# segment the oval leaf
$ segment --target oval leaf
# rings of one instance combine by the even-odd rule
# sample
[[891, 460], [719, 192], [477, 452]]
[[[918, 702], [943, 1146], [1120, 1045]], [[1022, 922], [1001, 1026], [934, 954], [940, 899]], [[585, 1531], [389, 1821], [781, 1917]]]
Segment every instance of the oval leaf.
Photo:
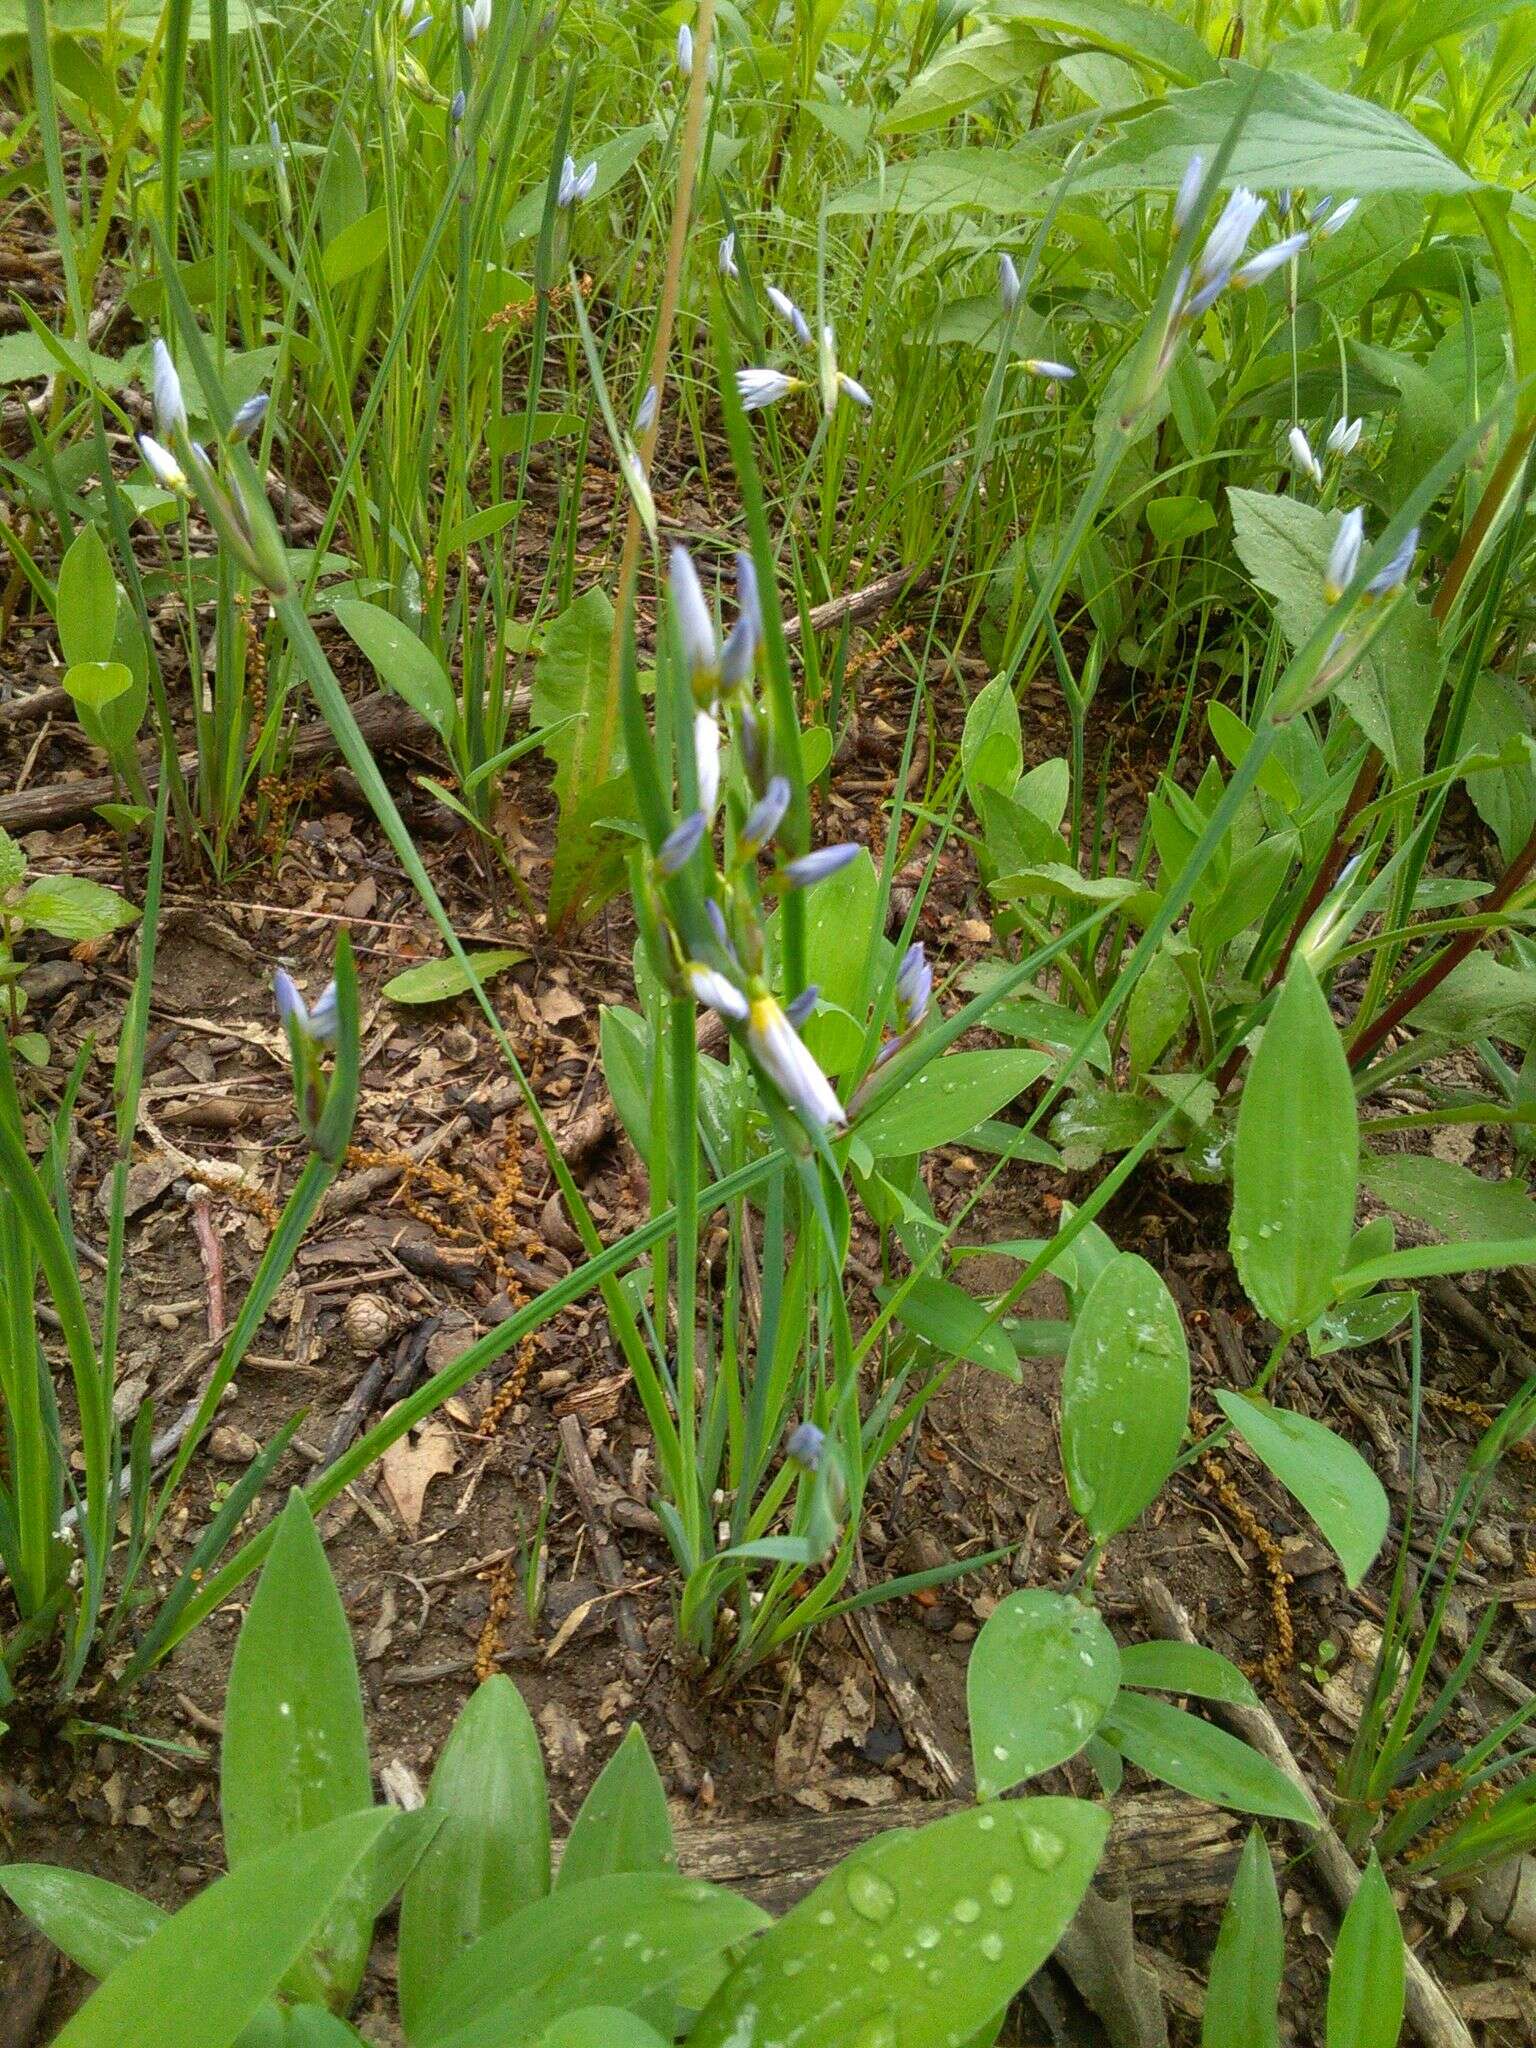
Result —
[[[291, 1492], [236, 1645], [226, 1698], [220, 1788], [226, 1851], [232, 1871], [338, 1818], [371, 1807], [372, 1792], [362, 1698], [348, 1624], [307, 1505], [297, 1491]], [[292, 1988], [319, 2004], [356, 1991], [368, 1951], [372, 1917], [360, 1890], [341, 1904], [316, 1944], [318, 1953], [299, 1969]]]
[[[382, 993], [394, 1001], [408, 1005], [445, 1001], [466, 993], [472, 986], [471, 978], [458, 961], [450, 957], [421, 963], [400, 973], [383, 986]], [[515, 948], [497, 948], [470, 953], [468, 958], [482, 983], [529, 958], [526, 950]]]
[[45, 931], [55, 937], [74, 942], [97, 939], [136, 921], [140, 912], [111, 889], [81, 876], [60, 875], [41, 878], [25, 889], [16, 910], [24, 926]]
[[1300, 1789], [1272, 1763], [1238, 1738], [1161, 1700], [1123, 1691], [1116, 1701], [1103, 1731], [1137, 1767], [1198, 1799], [1240, 1811], [1286, 1819], [1307, 1827], [1316, 1826], [1316, 1815]]
[[455, 724], [458, 707], [453, 688], [440, 660], [409, 627], [378, 605], [363, 600], [341, 598], [333, 602], [335, 616], [372, 665], [382, 682], [397, 692], [441, 736], [445, 736]]
[[71, 544], [60, 565], [56, 601], [56, 624], [66, 664], [107, 663], [112, 656], [117, 630], [118, 592], [107, 549], [94, 525], [85, 525]]
[[1243, 1673], [1225, 1657], [1205, 1646], [1174, 1641], [1152, 1641], [1123, 1647], [1121, 1651], [1121, 1681], [1123, 1685], [1254, 1707], [1260, 1704], [1257, 1694]]
[[767, 1916], [758, 1907], [718, 1887], [652, 1870], [565, 1886], [497, 1925], [454, 1960], [443, 1976], [415, 2035], [416, 2048], [500, 2048], [538, 2033], [561, 2015], [588, 2005], [621, 2004], [632, 2009], [767, 1924]]
[[39, 1931], [92, 1978], [105, 1979], [165, 1924], [169, 1915], [157, 1905], [103, 1878], [59, 1866], [20, 1863], [0, 1870], [0, 1889]]
[[1157, 1495], [1175, 1465], [1186, 1429], [1190, 1396], [1189, 1356], [1181, 1316], [1163, 1280], [1143, 1258], [1128, 1253], [1114, 1258], [1092, 1285], [1073, 1328], [1063, 1375], [1061, 1415], [1062, 1452], [1070, 1499], [1096, 1542], [1103, 1543], [1135, 1520]]
[[932, 1060], [856, 1128], [861, 1139], [875, 1158], [906, 1156], [962, 1138], [1009, 1103], [1043, 1074], [1050, 1064], [1049, 1056], [1026, 1050], [963, 1052]]
[[1231, 1247], [1242, 1283], [1257, 1309], [1288, 1335], [1301, 1331], [1328, 1305], [1348, 1261], [1357, 1191], [1359, 1148], [1356, 1102], [1346, 1054], [1322, 991], [1304, 957], [1295, 956], [1245, 1082], [1236, 1124]]
[[120, 1965], [57, 2036], [54, 2048], [227, 2048], [260, 2009], [311, 1940], [395, 1820], [387, 1808], [346, 1816], [249, 1862], [204, 1890]]
[[1275, 2048], [1278, 2040], [1278, 2005], [1284, 1965], [1284, 1934], [1281, 1910], [1271, 1859], [1262, 1835], [1256, 1827], [1249, 1833], [1222, 1921], [1209, 1977], [1202, 2031], [1202, 2048]]
[[1374, 1852], [1343, 1921], [1333, 1955], [1327, 2006], [1326, 2048], [1394, 2048], [1400, 2037], [1405, 1998], [1404, 1940], [1390, 1889]]
[[573, 1823], [560, 1864], [557, 1884], [563, 1886], [615, 1874], [674, 1870], [676, 1861], [671, 1821], [661, 1780], [640, 1726], [634, 1722], [588, 1793]]
[[981, 1807], [912, 1831], [892, 1831], [846, 1861], [760, 1940], [719, 1990], [689, 2034], [689, 2048], [733, 2048], [743, 2042], [878, 2043], [937, 2044], [979, 2032], [1046, 1959], [1073, 1917], [1102, 1854], [1109, 1816], [1086, 1801], [1040, 1797]]
[[1368, 1571], [1385, 1538], [1390, 1510], [1381, 1482], [1357, 1450], [1322, 1423], [1256, 1398], [1220, 1389], [1215, 1396], [1229, 1420], [1256, 1455], [1305, 1508], [1340, 1559], [1349, 1585], [1356, 1586]]
[[986, 1800], [1069, 1759], [1084, 1746], [1114, 1702], [1120, 1681], [1120, 1658], [1113, 1639], [1098, 1613], [1073, 1598], [1042, 1589], [1028, 1589], [1003, 1599], [988, 1618], [973, 1648], [967, 1672], [968, 1713], [978, 1795]]
[[400, 2012], [407, 2033], [413, 2031], [447, 1965], [481, 1934], [549, 1891], [550, 1863], [548, 1800], [541, 1745], [527, 1709], [513, 1681], [500, 1673], [483, 1682], [460, 1713], [433, 1772], [425, 1810], [440, 1816], [440, 1828], [407, 1882], [401, 1901], [398, 1955]]

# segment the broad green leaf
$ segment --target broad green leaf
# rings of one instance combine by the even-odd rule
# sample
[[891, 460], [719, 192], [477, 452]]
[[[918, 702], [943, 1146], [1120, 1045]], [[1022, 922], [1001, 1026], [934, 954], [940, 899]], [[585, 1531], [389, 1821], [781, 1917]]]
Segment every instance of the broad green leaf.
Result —
[[1357, 1451], [1339, 1435], [1313, 1419], [1255, 1397], [1219, 1389], [1215, 1397], [1231, 1423], [1262, 1462], [1307, 1510], [1341, 1561], [1349, 1585], [1356, 1586], [1369, 1569], [1385, 1537], [1389, 1510], [1385, 1493], [1374, 1472]]
[[[1435, 628], [1426, 609], [1406, 593], [1395, 601], [1392, 615], [1354, 670], [1335, 686], [1336, 694], [1369, 739], [1382, 751], [1398, 775], [1406, 779], [1422, 772], [1424, 734], [1433, 711], [1441, 679]], [[1296, 649], [1312, 634], [1327, 610], [1323, 575], [1341, 517], [1289, 495], [1281, 496], [1233, 487], [1228, 490], [1237, 553], [1254, 582], [1274, 601], [1276, 617], [1289, 645]]]
[[1163, 494], [1148, 499], [1145, 508], [1146, 523], [1161, 546], [1167, 547], [1211, 529], [1217, 523], [1216, 514], [1206, 499], [1189, 495]]
[[58, 938], [72, 941], [95, 940], [136, 921], [140, 913], [113, 890], [83, 877], [61, 875], [44, 877], [32, 883], [21, 896], [15, 910], [24, 927], [43, 930]]
[[349, 223], [326, 243], [321, 256], [321, 273], [327, 285], [334, 288], [350, 281], [383, 259], [389, 245], [389, 219], [387, 209], [380, 205]]
[[941, 125], [970, 107], [1004, 93], [1061, 58], [1060, 46], [1042, 39], [1023, 24], [1005, 21], [982, 24], [957, 43], [946, 43], [931, 63], [906, 87], [880, 125], [886, 133], [911, 133]]
[[1332, 1959], [1327, 2004], [1326, 2048], [1396, 2048], [1402, 2025], [1405, 1997], [1405, 1966], [1403, 1938], [1391, 1892], [1374, 1851], [1341, 1926]]
[[[807, 1047], [829, 1075], [836, 1077], [846, 1072], [858, 1057], [864, 1034], [855, 1020], [868, 1014], [864, 977], [868, 934], [878, 923], [879, 882], [869, 851], [861, 849], [856, 858], [808, 892], [805, 904], [806, 977], [820, 989], [820, 1001], [803, 1032]], [[876, 949], [876, 973], [884, 968], [880, 947]]]
[[400, 2013], [407, 2032], [414, 2031], [448, 1965], [480, 1935], [550, 1890], [550, 1844], [547, 1788], [539, 1736], [515, 1684], [500, 1673], [482, 1682], [460, 1713], [433, 1772], [425, 1810], [440, 1817], [440, 1827], [406, 1884], [401, 1898], [398, 1952]]
[[1244, 1674], [1230, 1660], [1206, 1646], [1175, 1641], [1150, 1641], [1121, 1648], [1121, 1683], [1126, 1686], [1254, 1707], [1261, 1702]]
[[[317, 1533], [302, 1494], [291, 1492], [237, 1641], [226, 1697], [220, 1791], [226, 1850], [233, 1871], [288, 1843], [296, 1851], [306, 1836], [324, 1824], [371, 1806], [371, 1783], [363, 1705], [349, 1627]], [[372, 1917], [359, 1890], [339, 1901], [312, 1954], [298, 1967], [293, 1989], [317, 2003], [342, 2006], [356, 1990], [368, 1954]]]
[[609, 655], [613, 626], [612, 606], [600, 586], [592, 585], [552, 622], [536, 664], [530, 718], [535, 728], [550, 728], [544, 747], [552, 763], [560, 817], [556, 848], [559, 889], [552, 888], [551, 915], [556, 923], [567, 913], [579, 915], [611, 894], [623, 875], [622, 841], [594, 830], [600, 819], [628, 813], [621, 776], [626, 762], [617, 705], [608, 700]]
[[925, 1277], [902, 1287], [882, 1287], [876, 1291], [883, 1304], [899, 1293], [896, 1320], [936, 1347], [943, 1356], [966, 1359], [1015, 1382], [1021, 1377], [1017, 1353], [1000, 1322], [990, 1322], [986, 1305], [963, 1289], [945, 1281]]
[[960, 1140], [978, 1124], [1012, 1102], [1047, 1070], [1051, 1060], [1035, 1051], [1011, 1050], [959, 1052], [930, 1061], [857, 1127], [858, 1135], [874, 1157], [901, 1157]]
[[667, 2042], [647, 2022], [623, 2008], [593, 2006], [559, 2016], [538, 2038], [538, 2048], [667, 2048]]
[[[445, 1001], [463, 995], [473, 984], [460, 963], [450, 957], [421, 963], [398, 974], [383, 986], [382, 993], [393, 1001], [406, 1004], [421, 1004]], [[467, 956], [483, 983], [530, 958], [526, 950], [517, 948], [495, 948], [471, 953]]]
[[374, 668], [381, 682], [398, 694], [444, 739], [452, 732], [459, 710], [452, 684], [440, 660], [409, 627], [380, 606], [363, 600], [343, 598], [332, 601], [335, 616]]
[[413, 2038], [413, 2048], [500, 2048], [538, 2033], [561, 2014], [591, 2005], [622, 2004], [632, 2009], [768, 1924], [761, 1909], [719, 1887], [652, 1870], [566, 1885], [494, 1927], [449, 1965]]
[[747, 2042], [793, 2041], [830, 2048], [898, 2041], [913, 2048], [934, 2048], [981, 2031], [1045, 1961], [1074, 1915], [1102, 1854], [1109, 1816], [1086, 1801], [1030, 1797], [960, 1813], [915, 1831], [894, 1830], [852, 1856], [756, 1943], [715, 1995], [689, 2035], [689, 2048], [740, 2048]]
[[1321, 192], [1356, 194], [1395, 191], [1447, 194], [1475, 192], [1478, 182], [1405, 118], [1371, 102], [1331, 89], [1299, 73], [1272, 69], [1261, 75], [1254, 93], [1252, 70], [1238, 64], [1228, 77], [1173, 94], [1123, 130], [1076, 181], [1079, 192], [1176, 191], [1191, 154], [1198, 151], [1211, 161], [1242, 117], [1223, 180], [1229, 186], [1243, 183], [1263, 191], [1302, 186]]
[[990, 1799], [1076, 1755], [1094, 1733], [1118, 1694], [1121, 1661], [1113, 1639], [1098, 1613], [1075, 1598], [1043, 1589], [1026, 1589], [1004, 1598], [988, 1617], [972, 1649], [967, 1672], [968, 1718], [978, 1798]]
[[1201, 2036], [1202, 2048], [1278, 2048], [1278, 2006], [1284, 1967], [1284, 1927], [1271, 1857], [1261, 1832], [1255, 1827], [1248, 1836], [1220, 1928], [1209, 1976]]
[[[1528, 744], [1523, 751], [1510, 751], [1510, 766], [1483, 770], [1465, 776], [1467, 791], [1481, 819], [1496, 836], [1504, 863], [1512, 861], [1536, 828], [1536, 761]], [[1527, 742], [1536, 730], [1536, 709], [1529, 695], [1514, 679], [1486, 673], [1476, 679], [1463, 736], [1465, 749], [1473, 756], [1502, 754], [1509, 742]]]
[[1149, 1263], [1135, 1254], [1122, 1254], [1100, 1273], [1076, 1318], [1064, 1368], [1061, 1401], [1062, 1454], [1070, 1499], [1096, 1543], [1102, 1544], [1134, 1522], [1156, 1496], [1174, 1468], [1188, 1422], [1190, 1375], [1188, 1348], [1179, 1312], [1165, 1283]]
[[73, 1962], [94, 1979], [105, 1979], [166, 1923], [169, 1917], [161, 1907], [101, 1877], [59, 1866], [35, 1864], [14, 1864], [0, 1868], [0, 1888], [24, 1916]]
[[1536, 971], [1525, 967], [1509, 967], [1481, 949], [1465, 957], [1413, 1012], [1411, 1020], [1415, 1028], [1436, 1037], [1463, 1040], [1487, 1036], [1527, 1043], [1536, 1025]]
[[6, 893], [20, 886], [26, 873], [27, 861], [25, 852], [11, 835], [0, 828], [0, 893]]
[[1265, 1757], [1226, 1731], [1160, 1700], [1122, 1689], [1101, 1731], [1137, 1767], [1198, 1799], [1244, 1812], [1290, 1820], [1308, 1828], [1316, 1825], [1316, 1814], [1299, 1788]]
[[1327, 1003], [1307, 962], [1296, 954], [1245, 1079], [1236, 1125], [1230, 1243], [1240, 1278], [1255, 1307], [1286, 1333], [1300, 1332], [1329, 1304], [1348, 1259], [1357, 1190], [1359, 1147], [1356, 1101], [1347, 1058]]
[[1180, 85], [1191, 85], [1218, 78], [1221, 67], [1202, 38], [1164, 7], [1132, 4], [1130, 0], [1003, 0], [997, 11], [1011, 21], [1062, 35], [1071, 44], [1103, 49], [1134, 65], [1163, 74]]
[[1107, 1087], [1086, 1086], [1077, 1090], [1051, 1120], [1048, 1134], [1060, 1148], [1064, 1165], [1073, 1170], [1089, 1170], [1105, 1155], [1129, 1150], [1145, 1136], [1161, 1114], [1158, 1105], [1146, 1097]]
[[676, 1864], [672, 1828], [664, 1789], [640, 1725], [634, 1722], [589, 1791], [571, 1827], [558, 1872], [557, 1888], [615, 1874], [673, 1871]]
[[[1022, 773], [1022, 741], [1020, 715], [1011, 680], [1001, 675], [981, 688], [968, 709], [961, 740], [961, 755], [964, 778], [973, 806], [984, 787], [1006, 797], [1012, 793]], [[1053, 836], [1054, 851], [1060, 852], [1059, 837]]]
[[1135, 983], [1127, 1009], [1127, 1040], [1133, 1075], [1144, 1075], [1154, 1066], [1187, 1019], [1191, 1005], [1189, 983], [1175, 955], [1165, 946], [1154, 955]]
[[627, 1006], [606, 1004], [600, 1012], [599, 1043], [604, 1078], [622, 1127], [642, 1158], [648, 1158], [651, 1144], [651, 1109], [650, 1080], [653, 1069], [651, 1035], [645, 1018]]
[[1444, 1238], [1489, 1240], [1516, 1238], [1536, 1234], [1536, 1209], [1525, 1183], [1518, 1179], [1492, 1181], [1456, 1162], [1419, 1154], [1364, 1155], [1361, 1178], [1388, 1208], [1424, 1224]]
[[230, 2048], [301, 1955], [397, 1819], [387, 1808], [347, 1815], [260, 1855], [203, 1891], [120, 1964], [55, 2039], [55, 2048]]
[[1411, 1311], [1414, 1297], [1410, 1291], [1395, 1291], [1379, 1294], [1372, 1294], [1333, 1304], [1307, 1328], [1308, 1344], [1311, 1355], [1317, 1359], [1342, 1350], [1379, 1342], [1401, 1325]]
[[66, 665], [110, 662], [117, 634], [118, 592], [108, 552], [95, 526], [86, 524], [72, 542], [60, 564], [57, 589], [56, 625]]
[[968, 210], [1009, 214], [1039, 211], [1045, 194], [1058, 176], [1056, 165], [1020, 149], [975, 148], [934, 149], [912, 159], [891, 164], [880, 173], [827, 200], [825, 210], [829, 216], [889, 213], [935, 218], [950, 212]]

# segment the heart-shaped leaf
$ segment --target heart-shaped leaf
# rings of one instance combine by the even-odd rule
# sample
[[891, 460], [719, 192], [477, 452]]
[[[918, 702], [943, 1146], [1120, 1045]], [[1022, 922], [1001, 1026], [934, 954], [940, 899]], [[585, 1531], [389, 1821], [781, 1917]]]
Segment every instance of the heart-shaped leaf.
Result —
[[967, 1674], [967, 1696], [974, 1767], [979, 1797], [990, 1798], [1067, 1760], [1082, 1748], [1109, 1710], [1120, 1684], [1120, 1657], [1113, 1639], [1098, 1613], [1075, 1599], [1044, 1589], [1028, 1589], [1009, 1596], [992, 1611], [973, 1647]]

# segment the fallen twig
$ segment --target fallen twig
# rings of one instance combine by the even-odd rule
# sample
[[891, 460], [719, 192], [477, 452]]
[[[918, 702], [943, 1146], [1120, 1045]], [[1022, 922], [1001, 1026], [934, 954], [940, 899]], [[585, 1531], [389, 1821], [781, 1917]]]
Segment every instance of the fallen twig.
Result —
[[[1315, 1814], [1314, 1831], [1307, 1837], [1311, 1859], [1341, 1912], [1347, 1910], [1362, 1876], [1344, 1845], [1323, 1814], [1312, 1789], [1269, 1710], [1217, 1702], [1215, 1712], [1299, 1788]], [[1474, 2048], [1472, 2036], [1442, 1987], [1410, 1947], [1405, 1946], [1407, 2019], [1426, 2048]], [[1142, 1605], [1159, 1636], [1192, 1644], [1199, 1641], [1185, 1610], [1160, 1579], [1150, 1575], [1141, 1580]]]

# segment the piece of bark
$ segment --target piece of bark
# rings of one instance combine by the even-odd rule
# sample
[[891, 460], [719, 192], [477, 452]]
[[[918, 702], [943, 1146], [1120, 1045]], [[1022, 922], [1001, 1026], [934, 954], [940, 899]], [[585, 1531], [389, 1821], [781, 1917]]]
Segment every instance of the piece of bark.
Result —
[[52, 1943], [38, 1937], [20, 1950], [0, 1980], [0, 2048], [32, 2048], [53, 1983], [57, 1953]]
[[[1215, 1702], [1214, 1712], [1281, 1771], [1302, 1793], [1315, 1815], [1313, 1830], [1305, 1836], [1310, 1859], [1341, 1912], [1347, 1911], [1361, 1880], [1360, 1870], [1323, 1814], [1311, 1787], [1268, 1709]], [[1445, 1991], [1410, 1946], [1405, 1946], [1407, 2021], [1427, 2048], [1474, 2048], [1473, 2038]], [[1150, 1574], [1141, 1581], [1141, 1602], [1156, 1631], [1164, 1638], [1194, 1644], [1199, 1640], [1184, 1609], [1160, 1580]]]
[[[799, 1901], [851, 1852], [892, 1827], [917, 1827], [969, 1809], [968, 1801], [910, 1800], [825, 1816], [797, 1815], [786, 1819], [679, 1828], [676, 1838], [680, 1869], [688, 1875], [735, 1887], [776, 1915]], [[1159, 1789], [1121, 1796], [1114, 1802], [1111, 1833], [1095, 1883], [1128, 1894], [1139, 1911], [1154, 1912], [1225, 1903], [1237, 1868], [1243, 1832], [1234, 1816], [1174, 1792]], [[554, 1844], [557, 1861], [563, 1844]]]

